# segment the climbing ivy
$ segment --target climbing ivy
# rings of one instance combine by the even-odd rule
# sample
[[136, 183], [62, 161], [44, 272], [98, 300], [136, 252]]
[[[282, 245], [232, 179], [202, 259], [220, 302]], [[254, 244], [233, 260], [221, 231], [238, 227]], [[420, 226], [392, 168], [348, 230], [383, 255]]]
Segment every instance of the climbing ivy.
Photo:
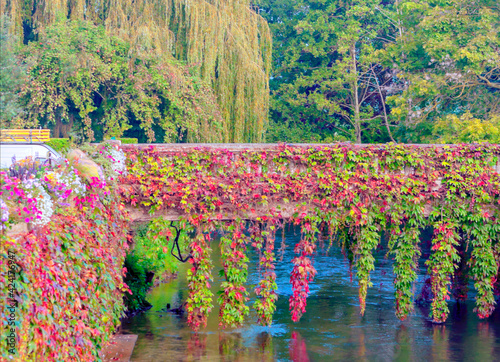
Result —
[[292, 260], [294, 266], [290, 277], [290, 281], [292, 285], [293, 295], [289, 298], [290, 308], [292, 315], [292, 320], [296, 322], [300, 319], [302, 315], [306, 310], [306, 300], [309, 293], [309, 283], [312, 282], [316, 272], [309, 257], [313, 254], [316, 247], [315, 243], [317, 231], [319, 232], [317, 225], [317, 218], [305, 216], [306, 221], [302, 225], [302, 230], [303, 236], [299, 242], [295, 245], [295, 253], [300, 255]]
[[[316, 251], [316, 241], [327, 235], [339, 242], [358, 280], [360, 312], [364, 314], [368, 290], [371, 285], [370, 276], [376, 265], [374, 253], [385, 230], [390, 234], [388, 255], [394, 259], [394, 277], [397, 318], [404, 319], [413, 311], [413, 286], [417, 276], [416, 270], [421, 254], [420, 230], [428, 226], [434, 229], [430, 256], [426, 263], [431, 280], [433, 296], [431, 315], [433, 320], [440, 323], [447, 319], [452, 278], [458, 277], [461, 254], [467, 260], [477, 293], [476, 310], [480, 318], [487, 318], [493, 310], [499, 259], [500, 177], [498, 173], [500, 146], [487, 144], [428, 147], [389, 144], [364, 147], [348, 144], [296, 147], [287, 145], [271, 146], [253, 151], [187, 147], [184, 151], [159, 152], [153, 147], [138, 148], [123, 146], [128, 156], [128, 175], [121, 177], [119, 190], [125, 202], [143, 207], [154, 213], [175, 213], [189, 226], [198, 230], [197, 237], [191, 242], [192, 267], [188, 274], [190, 292], [188, 300], [189, 323], [196, 329], [202, 327], [211, 308], [211, 295], [209, 289], [211, 264], [208, 231], [218, 230], [224, 234], [221, 240], [224, 280], [219, 300], [221, 305], [220, 322], [222, 326], [237, 326], [248, 313], [245, 284], [247, 269], [246, 245], [251, 244], [258, 252], [262, 277], [255, 289], [257, 296], [254, 306], [261, 324], [271, 324], [276, 298], [274, 240], [276, 231], [283, 220], [300, 226], [302, 235], [294, 250], [293, 267], [290, 278], [293, 293], [289, 300], [292, 319], [297, 322], [305, 311], [309, 286], [316, 273], [311, 257]], [[469, 254], [461, 251], [466, 244], [473, 250]]]
[[244, 303], [249, 299], [247, 297], [248, 293], [244, 285], [247, 277], [247, 266], [248, 258], [245, 254], [246, 247], [245, 242], [245, 237], [242, 231], [241, 221], [239, 219], [227, 228], [232, 234], [232, 238], [222, 237], [220, 242], [221, 246], [221, 256], [223, 265], [223, 269], [220, 274], [226, 279], [221, 285], [222, 290], [220, 291], [218, 300], [220, 305], [221, 326], [225, 327], [227, 326], [236, 327], [242, 324], [244, 316], [248, 315], [249, 311], [249, 307]]
[[257, 298], [254, 303], [254, 307], [258, 315], [258, 322], [264, 325], [271, 325], [272, 321], [272, 316], [276, 308], [275, 303], [277, 296], [276, 292], [277, 288], [274, 261], [274, 243], [275, 227], [270, 220], [266, 230], [262, 231], [260, 223], [258, 223], [249, 228], [251, 234], [252, 244], [257, 250], [261, 251], [259, 262], [259, 266], [261, 270], [262, 276], [256, 289]]

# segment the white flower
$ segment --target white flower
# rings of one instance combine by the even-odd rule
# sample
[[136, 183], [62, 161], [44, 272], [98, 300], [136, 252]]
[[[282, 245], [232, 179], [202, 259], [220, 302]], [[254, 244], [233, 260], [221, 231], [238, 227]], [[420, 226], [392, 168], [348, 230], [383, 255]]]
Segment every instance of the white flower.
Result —
[[56, 174], [55, 177], [58, 183], [66, 185], [66, 189], [71, 189], [74, 195], [82, 196], [86, 192], [86, 188], [80, 177], [74, 172], [74, 168], [70, 167], [66, 173], [62, 174]]
[[109, 155], [111, 156], [114, 161], [112, 167], [113, 171], [118, 174], [123, 175], [127, 174], [126, 173], [126, 157], [123, 151], [112, 148], [110, 151]]
[[43, 187], [39, 187], [38, 189], [40, 193], [36, 198], [37, 202], [37, 209], [39, 210], [40, 214], [39, 213], [40, 218], [33, 219], [33, 225], [44, 225], [51, 221], [50, 220], [54, 210], [53, 202], [50, 196]]
[[39, 180], [34, 179], [30, 179], [23, 182], [26, 189], [32, 191], [27, 194], [28, 198], [36, 198], [36, 207], [38, 211], [38, 215], [33, 221], [33, 225], [44, 225], [48, 223], [54, 211], [54, 205], [52, 200], [50, 196], [42, 185]]

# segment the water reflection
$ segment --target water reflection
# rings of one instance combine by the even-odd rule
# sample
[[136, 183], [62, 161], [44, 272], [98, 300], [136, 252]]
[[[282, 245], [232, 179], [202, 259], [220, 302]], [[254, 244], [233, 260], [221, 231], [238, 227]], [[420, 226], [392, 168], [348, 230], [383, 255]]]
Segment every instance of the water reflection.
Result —
[[[181, 361], [346, 361], [378, 360], [383, 361], [435, 361], [458, 360], [491, 361], [500, 360], [500, 314], [497, 310], [487, 321], [481, 321], [473, 312], [473, 300], [458, 304], [450, 302], [450, 318], [444, 325], [435, 325], [429, 322], [429, 308], [425, 305], [417, 306], [414, 313], [401, 323], [395, 316], [392, 265], [390, 260], [384, 259], [384, 251], [380, 252], [376, 269], [372, 274], [373, 288], [369, 289], [365, 316], [359, 316], [357, 283], [350, 283], [349, 266], [337, 247], [333, 246], [328, 252], [316, 256], [314, 262], [318, 273], [312, 286], [306, 312], [299, 323], [291, 323], [288, 306], [288, 299], [292, 292], [289, 284], [290, 262], [293, 255], [290, 249], [286, 251], [282, 262], [278, 263], [276, 268], [279, 297], [273, 327], [262, 327], [255, 324], [257, 316], [251, 313], [246, 324], [238, 329], [219, 330], [217, 304], [209, 317], [207, 328], [196, 335], [186, 325], [186, 317], [165, 312], [164, 308], [169, 303], [173, 309], [179, 307], [185, 299], [187, 287], [184, 271], [180, 270], [178, 279], [154, 289], [148, 296], [153, 308], [124, 322], [122, 332], [138, 334], [139, 338], [132, 358], [132, 362]], [[248, 284], [254, 285], [258, 283], [257, 254], [250, 256]], [[416, 289], [416, 295], [425, 283], [425, 267], [422, 262]], [[220, 267], [217, 249], [214, 244], [214, 277]], [[292, 245], [297, 241], [292, 232], [287, 232], [286, 244]], [[212, 290], [216, 296], [218, 285], [217, 279]]]
[[432, 347], [432, 352], [431, 359], [439, 361], [446, 360], [450, 360], [449, 341], [449, 334], [446, 325], [438, 325], [434, 324], [431, 328], [432, 328], [432, 339], [433, 343], [431, 349]]
[[401, 323], [397, 329], [395, 337], [394, 356], [397, 361], [407, 361], [412, 360], [412, 338], [407, 327]]
[[187, 344], [186, 353], [186, 360], [199, 360], [202, 356], [206, 355], [207, 336], [201, 336], [193, 333], [190, 337]]
[[261, 361], [272, 361], [274, 360], [273, 355], [273, 350], [274, 350], [272, 341], [272, 337], [267, 331], [265, 332], [257, 333], [256, 340], [259, 351], [259, 353], [262, 357]]
[[289, 345], [289, 353], [290, 361], [297, 362], [309, 362], [310, 360], [307, 351], [307, 347], [305, 341], [301, 336], [299, 332], [293, 330], [291, 337]]

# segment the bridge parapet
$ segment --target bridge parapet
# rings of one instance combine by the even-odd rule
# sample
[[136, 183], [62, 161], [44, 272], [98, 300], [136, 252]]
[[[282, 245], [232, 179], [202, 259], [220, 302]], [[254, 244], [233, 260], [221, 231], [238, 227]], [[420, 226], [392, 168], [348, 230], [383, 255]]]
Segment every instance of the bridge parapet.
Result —
[[[210, 151], [226, 151], [237, 155], [246, 152], [279, 152], [279, 147], [286, 145], [287, 147], [304, 150], [316, 150], [327, 149], [333, 147], [352, 147], [360, 149], [369, 148], [375, 151], [387, 150], [393, 148], [394, 144], [382, 144], [378, 145], [368, 144], [337, 143], [329, 144], [310, 144], [304, 143], [300, 144], [246, 143], [223, 143], [219, 144], [203, 143], [176, 143], [172, 144], [127, 144], [120, 146], [125, 152], [154, 150], [158, 155], [163, 156], [171, 157], [180, 153], [188, 153], [201, 150]], [[446, 144], [405, 144], [397, 146], [402, 147], [408, 150], [427, 149], [433, 149], [440, 152], [457, 147], [460, 145]], [[408, 175], [413, 172], [415, 168], [408, 166], [404, 166], [401, 171]], [[500, 158], [493, 167], [496, 172], [500, 174]], [[375, 154], [373, 161], [376, 165], [378, 162], [378, 158]], [[484, 144], [477, 144], [476, 147], [480, 148], [484, 147]], [[496, 147], [498, 153], [498, 145], [491, 145]]]
[[[355, 145], [348, 143], [336, 144], [149, 144], [121, 145], [122, 149], [133, 157], [144, 152], [155, 156], [155, 160], [171, 161], [169, 181], [176, 183], [174, 188], [163, 185], [164, 196], [175, 206], [150, 207], [145, 204], [128, 207], [133, 221], [144, 221], [160, 216], [168, 220], [176, 220], [189, 214], [183, 206], [177, 204], [182, 196], [182, 178], [186, 181], [184, 186], [198, 188], [203, 184], [217, 185], [214, 195], [221, 196], [221, 204], [207, 211], [207, 215], [213, 213], [223, 220], [231, 220], [235, 218], [253, 219], [259, 215], [274, 213], [287, 220], [299, 211], [311, 211], [318, 207], [307, 200], [292, 200], [287, 197], [276, 197], [272, 190], [265, 191], [277, 179], [291, 178], [307, 180], [314, 192], [318, 192], [318, 182], [325, 177], [332, 182], [338, 182], [340, 177], [350, 177], [358, 173], [361, 178], [372, 178], [378, 182], [384, 178], [403, 184], [409, 180], [426, 180], [420, 186], [422, 199], [427, 199], [422, 213], [426, 218], [433, 209], [432, 204], [443, 201], [443, 197], [449, 190], [445, 183], [451, 174], [460, 174], [460, 161], [467, 167], [469, 158], [480, 160], [484, 168], [482, 174], [491, 176], [500, 174], [500, 147], [496, 145], [393, 145]], [[231, 185], [242, 181], [245, 186], [232, 186], [243, 198], [252, 193], [264, 196], [266, 200], [248, 200], [248, 211], [236, 206], [224, 194], [224, 183]], [[360, 188], [367, 188], [360, 179], [343, 186], [335, 185], [348, 193], [364, 192]], [[180, 158], [188, 158], [194, 154], [199, 155], [189, 160], [192, 166], [190, 170], [175, 164]], [[497, 205], [482, 205], [483, 209], [493, 213]], [[426, 197], [433, 193], [441, 196], [437, 199], [431, 196], [432, 201]], [[238, 172], [244, 177], [250, 177], [250, 182], [240, 179]], [[147, 185], [136, 179], [141, 186], [146, 193]], [[128, 193], [132, 192], [133, 183], [128, 183]], [[198, 195], [200, 202], [204, 203], [202, 195]], [[458, 156], [450, 163], [446, 160]]]

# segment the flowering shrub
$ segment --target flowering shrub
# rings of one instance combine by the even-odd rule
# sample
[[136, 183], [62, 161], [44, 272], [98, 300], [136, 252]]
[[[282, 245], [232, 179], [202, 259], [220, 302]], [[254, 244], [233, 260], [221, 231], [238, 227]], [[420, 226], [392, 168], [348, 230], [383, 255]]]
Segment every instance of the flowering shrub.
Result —
[[9, 210], [6, 203], [2, 200], [4, 199], [0, 199], [0, 230], [6, 228], [6, 225], [9, 219], [9, 214], [10, 216]]
[[37, 207], [37, 202], [36, 198], [29, 196], [25, 189], [31, 187], [30, 183], [25, 181], [24, 182], [17, 178], [13, 178], [8, 175], [6, 171], [0, 171], [0, 178], [1, 182], [0, 187], [0, 197], [3, 203], [6, 207], [8, 217], [2, 217], [2, 228], [12, 223], [23, 221], [27, 223], [31, 222], [37, 219], [41, 219], [40, 212]]
[[28, 191], [28, 198], [35, 198], [37, 202], [37, 210], [38, 216], [33, 222], [34, 225], [43, 225], [47, 224], [50, 220], [54, 210], [54, 205], [51, 197], [39, 181], [33, 181], [29, 183], [25, 183], [25, 186]]
[[[100, 360], [98, 354], [116, 328], [123, 311], [122, 293], [129, 290], [123, 281], [123, 264], [127, 238], [127, 224], [126, 213], [116, 194], [106, 189], [104, 182], [99, 180], [84, 181], [75, 168], [68, 164], [59, 166], [51, 170], [43, 169], [22, 179], [9, 176], [5, 171], [1, 173], [0, 193], [2, 209], [8, 210], [6, 219], [2, 210], [2, 225], [8, 229], [11, 225], [21, 222], [31, 223], [31, 232], [14, 235], [3, 231], [0, 236], [0, 319], [6, 321], [13, 313], [14, 349], [9, 345], [3, 328], [0, 343], [1, 359], [21, 361], [91, 361]], [[13, 265], [16, 270], [15, 275], [8, 274]]]
[[120, 175], [126, 175], [127, 171], [126, 162], [126, 157], [124, 152], [120, 149], [117, 141], [112, 140], [108, 140], [99, 145], [95, 150], [88, 150], [92, 157], [100, 162], [100, 164], [106, 165], [107, 169], [109, 170], [108, 175], [108, 179], [113, 179]]
[[45, 173], [43, 180], [45, 184], [49, 191], [53, 192], [58, 198], [67, 199], [71, 194], [81, 196], [86, 192], [86, 187], [82, 180], [78, 175], [78, 173], [73, 166], [69, 166], [64, 169], [64, 172], [53, 171]]
[[[60, 165], [51, 170], [45, 168], [37, 167], [25, 168], [26, 160], [19, 165], [17, 163], [12, 166], [8, 173], [5, 171], [0, 171], [2, 177], [1, 192], [0, 197], [5, 193], [4, 197], [7, 203], [16, 208], [18, 216], [22, 215], [21, 210], [27, 215], [23, 220], [37, 226], [41, 226], [48, 223], [57, 206], [65, 207], [70, 205], [71, 200], [76, 196], [83, 195], [86, 191], [86, 187], [81, 179], [78, 175], [78, 171], [71, 166], [66, 166]], [[19, 206], [24, 205], [21, 209]]]
[[38, 174], [43, 170], [43, 166], [38, 161], [33, 159], [31, 156], [21, 160], [17, 161], [15, 155], [12, 158], [12, 163], [8, 170], [8, 174], [10, 177], [18, 179], [23, 181], [34, 177]]
[[117, 174], [126, 174], [126, 157], [124, 153], [124, 152], [119, 149], [112, 148], [109, 153], [109, 157], [113, 162], [112, 166], [112, 170]]
[[220, 222], [222, 218], [250, 220], [249, 234], [252, 245], [260, 252], [263, 278], [256, 287], [257, 299], [254, 305], [261, 323], [269, 325], [275, 308], [276, 290], [274, 270], [274, 229], [283, 218], [301, 226], [303, 235], [295, 250], [298, 255], [292, 261], [294, 266], [291, 276], [293, 291], [289, 304], [293, 320], [298, 320], [305, 310], [309, 285], [316, 272], [310, 257], [314, 253], [321, 225], [332, 238], [341, 237], [344, 251], [355, 270], [359, 285], [360, 313], [364, 314], [366, 295], [371, 284], [370, 273], [375, 267], [374, 250], [379, 246], [381, 231], [390, 230], [389, 255], [394, 257], [396, 314], [402, 320], [413, 310], [413, 289], [420, 252], [419, 229], [431, 225], [435, 230], [430, 259], [427, 263], [434, 296], [431, 313], [435, 322], [443, 322], [447, 316], [450, 283], [460, 261], [457, 245], [468, 243], [473, 251], [467, 264], [472, 278], [477, 291], [476, 309], [480, 318], [488, 317], [492, 312], [497, 281], [500, 245], [500, 177], [498, 173], [500, 149], [498, 145], [462, 145], [439, 147], [418, 147], [407, 145], [376, 145], [365, 147], [344, 144], [325, 147], [270, 146], [267, 150], [234, 152], [218, 149], [194, 149], [187, 152], [158, 152], [153, 148], [122, 147], [128, 154], [128, 175], [120, 177], [118, 188], [125, 202], [149, 208], [151, 212], [166, 210], [179, 213], [186, 223], [198, 229], [198, 236], [190, 245], [193, 265], [189, 273], [188, 321], [196, 329], [203, 325], [211, 306], [210, 282], [211, 278], [210, 251], [205, 230], [219, 229], [237, 234], [223, 239], [224, 273], [238, 265], [241, 270], [222, 285], [221, 300], [224, 310], [220, 310], [221, 325], [238, 325], [248, 312], [243, 306], [245, 296], [243, 285], [246, 267], [245, 240], [238, 236], [242, 227]]

